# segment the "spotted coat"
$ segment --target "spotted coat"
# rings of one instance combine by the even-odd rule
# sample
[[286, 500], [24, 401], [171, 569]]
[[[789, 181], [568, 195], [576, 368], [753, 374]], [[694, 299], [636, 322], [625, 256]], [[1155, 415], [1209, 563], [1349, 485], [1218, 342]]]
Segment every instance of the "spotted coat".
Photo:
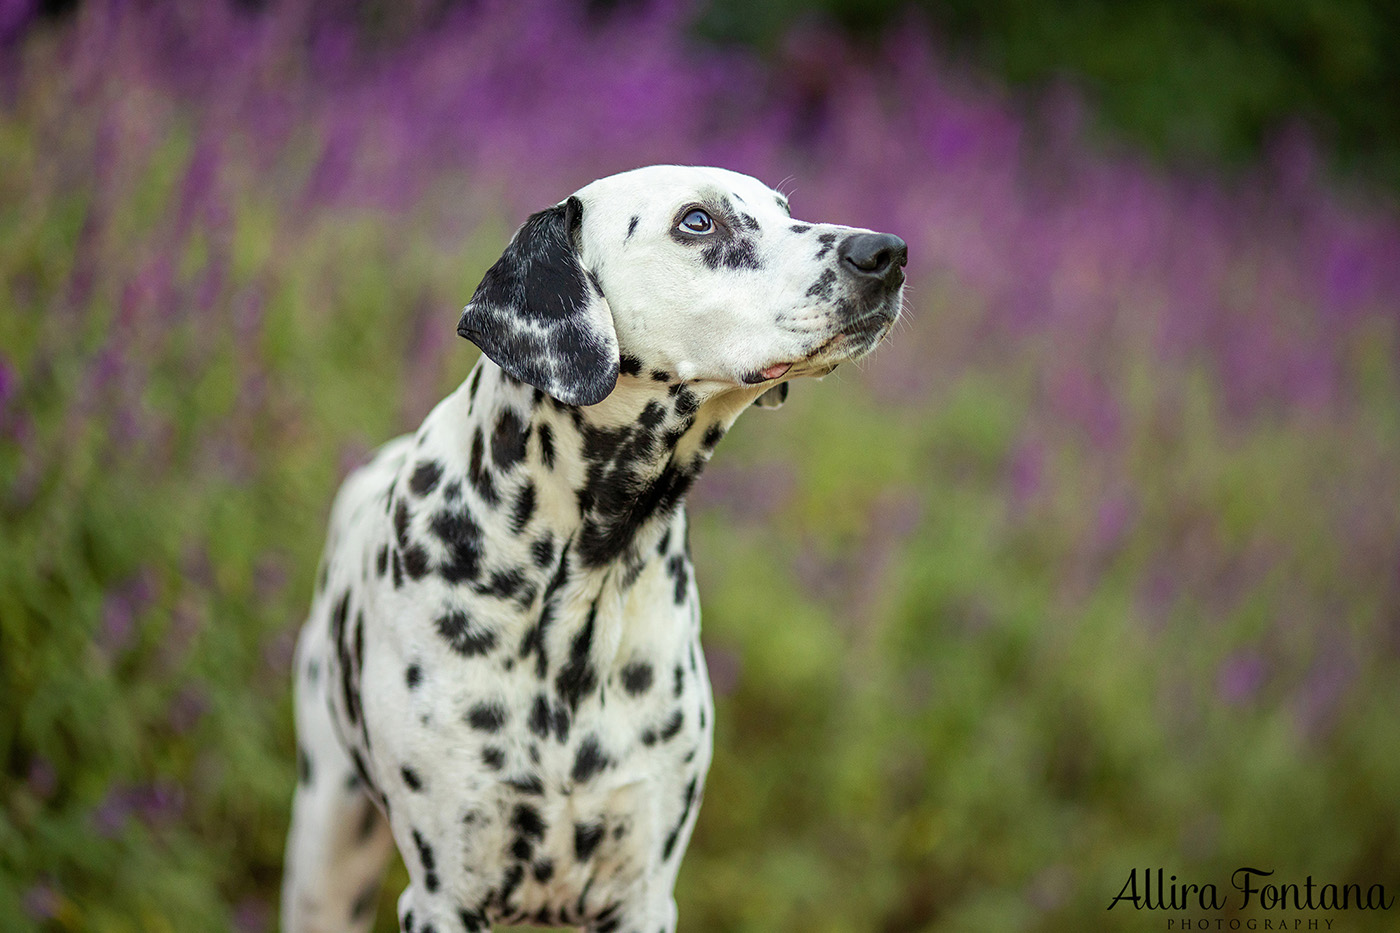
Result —
[[327, 547], [295, 661], [299, 775], [284, 880], [284, 930], [366, 930], [376, 909], [380, 874], [393, 846], [403, 855], [411, 882], [398, 901], [400, 925], [408, 933], [458, 933], [523, 922], [632, 933], [670, 933], [677, 921], [671, 890], [697, 815], [710, 759], [714, 712], [700, 641], [700, 614], [682, 500], [725, 432], [745, 407], [780, 403], [793, 376], [821, 374], [878, 344], [898, 315], [905, 247], [897, 238], [841, 227], [792, 223], [784, 197], [746, 177], [720, 170], [654, 167], [602, 180], [528, 220], [484, 279], [458, 326], [485, 354], [463, 384], [434, 409], [415, 434], [390, 442], [346, 481], [333, 506]]

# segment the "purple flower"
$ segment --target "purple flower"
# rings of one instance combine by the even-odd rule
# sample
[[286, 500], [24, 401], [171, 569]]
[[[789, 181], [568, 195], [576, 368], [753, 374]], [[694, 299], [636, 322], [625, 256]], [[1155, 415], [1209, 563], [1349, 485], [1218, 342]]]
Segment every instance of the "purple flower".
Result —
[[1136, 515], [1136, 505], [1130, 495], [1124, 493], [1109, 496], [1100, 502], [1094, 530], [1093, 548], [1098, 553], [1107, 554], [1117, 549], [1131, 529]]
[[792, 467], [784, 462], [771, 462], [747, 467], [727, 467], [721, 463], [714, 465], [707, 470], [691, 495], [691, 501], [696, 509], [722, 508], [733, 518], [744, 521], [761, 522], [769, 520], [786, 506], [792, 495], [796, 482]]
[[172, 731], [179, 735], [187, 734], [196, 726], [210, 708], [210, 702], [206, 691], [198, 686], [190, 684], [183, 687], [176, 695], [169, 708], [168, 719]]
[[234, 910], [233, 927], [237, 933], [263, 933], [272, 927], [272, 909], [264, 900], [257, 898], [246, 898], [238, 902]]
[[1224, 702], [1231, 705], [1241, 705], [1253, 699], [1264, 682], [1266, 674], [1266, 665], [1261, 655], [1251, 650], [1230, 655], [1220, 666], [1217, 673], [1217, 693]]
[[0, 411], [2, 411], [10, 399], [15, 394], [18, 380], [13, 369], [4, 356], [0, 354]]
[[132, 813], [132, 802], [129, 789], [115, 784], [92, 811], [91, 818], [95, 833], [104, 838], [114, 838], [124, 830]]
[[29, 22], [39, 10], [39, 0], [0, 0], [0, 50], [19, 38], [29, 26]]
[[127, 594], [120, 592], [109, 592], [103, 602], [100, 624], [96, 640], [97, 646], [104, 656], [113, 660], [128, 647], [134, 633], [136, 610]]
[[181, 784], [166, 780], [158, 780], [152, 783], [140, 786], [131, 791], [129, 804], [131, 809], [145, 825], [151, 828], [159, 828], [175, 821], [184, 813], [185, 797]]
[[740, 682], [742, 671], [742, 657], [735, 651], [726, 647], [712, 645], [704, 649], [706, 664], [713, 690], [717, 696], [724, 697], [732, 694]]
[[62, 906], [62, 899], [58, 892], [48, 882], [40, 882], [30, 887], [24, 892], [22, 903], [25, 914], [33, 921], [42, 922], [54, 919], [58, 914]]
[[27, 781], [30, 792], [43, 801], [52, 797], [58, 788], [58, 776], [52, 764], [46, 757], [36, 757], [31, 761]]
[[1012, 451], [1007, 470], [1012, 507], [1019, 509], [1024, 508], [1042, 489], [1045, 467], [1045, 454], [1044, 445], [1037, 438], [1029, 438], [1021, 443]]

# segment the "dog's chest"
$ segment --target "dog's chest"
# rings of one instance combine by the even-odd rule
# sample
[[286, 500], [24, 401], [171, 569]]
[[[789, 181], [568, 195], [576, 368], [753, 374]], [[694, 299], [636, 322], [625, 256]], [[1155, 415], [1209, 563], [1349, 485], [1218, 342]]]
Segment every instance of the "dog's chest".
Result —
[[[479, 656], [464, 657], [431, 624], [427, 633], [407, 622], [411, 614], [388, 611], [371, 631], [362, 702], [376, 773], [390, 806], [402, 851], [428, 864], [444, 888], [462, 887], [465, 899], [496, 902], [497, 919], [560, 918], [595, 915], [669, 860], [700, 796], [709, 759], [713, 718], [691, 594], [677, 602], [674, 581], [659, 561], [649, 563], [626, 594], [563, 601], [546, 632], [531, 635], [531, 621], [517, 642]], [[478, 601], [467, 600], [465, 612], [480, 614]]]

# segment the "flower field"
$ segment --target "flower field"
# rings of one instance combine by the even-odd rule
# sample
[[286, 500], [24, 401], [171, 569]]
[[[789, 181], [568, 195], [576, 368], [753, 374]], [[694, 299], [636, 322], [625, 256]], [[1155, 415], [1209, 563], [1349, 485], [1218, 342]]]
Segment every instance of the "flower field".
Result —
[[[519, 221], [597, 176], [651, 162], [718, 163], [790, 192], [795, 216], [895, 231], [910, 244], [906, 319], [871, 359], [794, 388], [786, 408], [741, 418], [692, 494], [693, 540], [718, 717], [715, 765], [678, 890], [682, 931], [1155, 931], [1188, 912], [1106, 909], [1132, 872], [1152, 868], [1235, 895], [1222, 920], [1332, 918], [1349, 933], [1400, 926], [1400, 911], [1242, 909], [1229, 877], [1241, 865], [1400, 895], [1400, 214], [1381, 194], [1336, 186], [1301, 133], [1285, 137], [1247, 174], [1171, 173], [1085, 141], [1083, 104], [1068, 94], [1017, 97], [940, 58], [912, 22], [870, 51], [814, 27], [793, 31], [774, 63], [689, 42], [684, 9], [665, 4], [602, 13], [550, 0], [464, 5], [367, 29], [316, 4], [86, 3], [65, 19], [35, 19], [26, 3], [0, 4], [0, 892], [0, 930], [272, 931], [294, 767], [288, 670], [337, 481], [381, 442], [410, 429], [471, 369], [476, 350], [454, 334], [458, 311]], [[392, 930], [400, 867], [384, 893], [377, 930]]]

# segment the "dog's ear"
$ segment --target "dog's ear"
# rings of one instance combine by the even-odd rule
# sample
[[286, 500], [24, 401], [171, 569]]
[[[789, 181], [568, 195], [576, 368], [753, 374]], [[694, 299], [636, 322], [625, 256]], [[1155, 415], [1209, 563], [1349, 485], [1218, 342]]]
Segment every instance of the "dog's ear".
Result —
[[582, 222], [582, 203], [574, 196], [565, 202], [530, 216], [483, 279], [464, 310], [457, 328], [459, 335], [469, 339], [508, 374], [538, 388], [568, 405], [593, 405], [611, 394], [618, 377], [620, 360], [618, 342], [609, 307], [595, 279], [580, 264], [575, 237]]
[[788, 395], [789, 383], [783, 382], [765, 391], [754, 401], [754, 405], [761, 408], [774, 409], [781, 407]]

